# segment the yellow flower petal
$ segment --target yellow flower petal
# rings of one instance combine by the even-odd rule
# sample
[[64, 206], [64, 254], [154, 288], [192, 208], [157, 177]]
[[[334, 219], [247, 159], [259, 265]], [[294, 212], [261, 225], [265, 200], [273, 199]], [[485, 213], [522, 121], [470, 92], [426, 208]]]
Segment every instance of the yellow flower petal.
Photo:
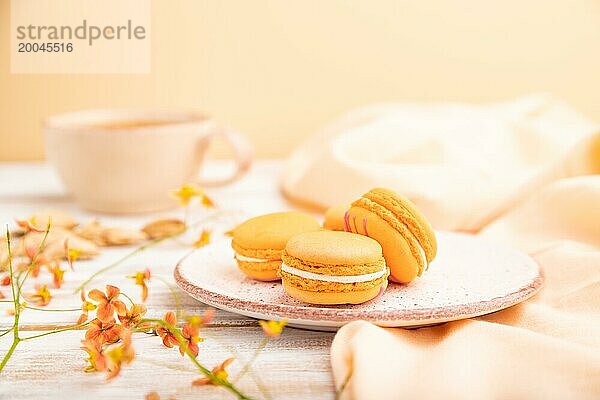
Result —
[[192, 245], [196, 248], [200, 248], [205, 246], [209, 244], [211, 239], [211, 232], [207, 230], [203, 230], [201, 233], [200, 237]]
[[177, 198], [182, 206], [187, 206], [191, 200], [196, 197], [200, 197], [204, 196], [204, 192], [201, 188], [194, 184], [185, 184], [177, 190], [171, 193], [173, 197]]
[[280, 335], [284, 327], [287, 324], [287, 320], [275, 321], [272, 320], [268, 321], [258, 321], [263, 330], [266, 335], [272, 337], [276, 337]]

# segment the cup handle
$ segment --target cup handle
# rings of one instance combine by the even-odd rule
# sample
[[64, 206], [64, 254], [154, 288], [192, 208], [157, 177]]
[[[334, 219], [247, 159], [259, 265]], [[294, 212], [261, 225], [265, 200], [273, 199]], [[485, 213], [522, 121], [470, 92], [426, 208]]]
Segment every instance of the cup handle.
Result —
[[254, 156], [253, 146], [248, 139], [237, 131], [227, 127], [217, 127], [213, 133], [207, 139], [210, 140], [217, 138], [222, 140], [231, 148], [236, 166], [234, 172], [229, 176], [218, 178], [207, 178], [201, 177], [197, 178], [197, 182], [200, 186], [207, 187], [221, 186], [235, 181], [242, 177], [249, 169], [252, 163]]

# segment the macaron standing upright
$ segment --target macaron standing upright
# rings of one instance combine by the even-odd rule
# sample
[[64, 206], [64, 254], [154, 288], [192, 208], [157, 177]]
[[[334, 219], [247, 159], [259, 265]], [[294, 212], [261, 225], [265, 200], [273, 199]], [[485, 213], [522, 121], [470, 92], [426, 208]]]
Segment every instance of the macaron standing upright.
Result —
[[384, 291], [387, 286], [389, 272], [384, 260], [381, 247], [376, 241], [365, 236], [344, 232], [323, 230], [323, 231], [303, 233], [295, 236], [289, 240], [282, 255], [283, 262], [281, 268], [282, 285], [287, 294], [296, 299], [307, 303], [328, 305], [343, 304], [356, 304], [363, 303], [376, 297]]
[[383, 249], [383, 254], [390, 271], [390, 280], [404, 284], [410, 282], [423, 273], [437, 254], [437, 243], [434, 231], [426, 218], [422, 215], [411, 201], [390, 190], [382, 188], [374, 188], [357, 200], [353, 202], [345, 217], [346, 231], [352, 232], [371, 237], [379, 242]]
[[235, 228], [233, 232], [232, 248], [235, 252], [235, 258], [241, 271], [251, 278], [262, 281], [272, 281], [281, 279], [278, 275], [281, 264], [281, 254], [284, 249], [289, 238], [300, 233], [321, 230], [320, 226], [317, 220], [310, 215], [304, 213], [291, 211], [268, 214], [252, 218], [244, 222]]

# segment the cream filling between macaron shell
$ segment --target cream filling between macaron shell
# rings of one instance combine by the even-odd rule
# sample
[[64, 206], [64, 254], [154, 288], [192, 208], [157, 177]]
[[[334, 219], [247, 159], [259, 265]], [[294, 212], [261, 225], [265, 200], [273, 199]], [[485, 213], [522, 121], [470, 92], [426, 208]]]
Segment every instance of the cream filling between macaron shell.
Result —
[[241, 255], [236, 252], [235, 255], [235, 259], [239, 261], [246, 262], [265, 262], [278, 261], [281, 259], [268, 259], [256, 258], [248, 257]]
[[385, 275], [387, 271], [387, 267], [380, 271], [374, 273], [350, 276], [335, 276], [318, 274], [302, 270], [289, 266], [284, 263], [282, 263], [281, 269], [282, 271], [302, 278], [328, 282], [343, 283], [355, 283], [372, 281]]
[[420, 254], [424, 266], [423, 270], [427, 270], [429, 266], [428, 260], [427, 260], [425, 251], [424, 250], [419, 241], [412, 232], [409, 231], [415, 240], [416, 244]]

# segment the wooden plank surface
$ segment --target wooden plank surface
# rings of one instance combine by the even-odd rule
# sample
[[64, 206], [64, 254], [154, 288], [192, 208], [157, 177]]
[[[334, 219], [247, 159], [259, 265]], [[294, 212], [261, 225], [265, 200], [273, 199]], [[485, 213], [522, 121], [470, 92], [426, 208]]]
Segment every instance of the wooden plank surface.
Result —
[[[163, 399], [172, 396], [178, 399], [204, 398], [209, 399], [232, 398], [223, 388], [193, 387], [189, 383], [199, 375], [187, 359], [183, 359], [175, 349], [165, 349], [158, 337], [141, 334], [135, 336], [136, 361], [125, 367], [120, 377], [107, 383], [102, 374], [87, 374], [83, 372], [85, 353], [79, 349], [84, 331], [69, 331], [21, 343], [0, 377], [0, 399], [51, 399], [80, 396], [89, 399], [141, 399], [148, 391], [157, 391]], [[270, 342], [255, 362], [254, 372], [240, 379], [239, 387], [256, 398], [293, 399], [331, 399], [334, 394], [329, 362], [329, 348], [334, 334], [287, 328], [280, 338]], [[0, 164], [0, 220], [4, 225], [41, 209], [58, 209], [70, 212], [83, 222], [96, 216], [109, 225], [136, 227], [160, 216], [181, 216], [181, 210], [151, 215], [121, 217], [96, 215], [78, 209], [63, 190], [49, 167], [43, 164]], [[118, 286], [137, 301], [141, 290], [126, 276], [147, 267], [151, 269], [154, 276], [149, 285], [148, 317], [162, 317], [165, 312], [176, 308], [176, 300], [168, 287], [158, 277], [174, 285], [172, 271], [177, 260], [188, 251], [196, 233], [192, 233], [183, 239], [166, 243], [139, 254], [96, 280], [91, 286], [102, 287], [108, 283]], [[290, 205], [280, 197], [275, 175], [281, 166], [279, 161], [263, 161], [256, 164], [249, 175], [241, 181], [226, 188], [211, 191], [211, 195], [225, 213], [218, 221], [206, 225], [218, 235], [248, 216], [289, 209]], [[207, 339], [200, 346], [200, 361], [210, 367], [233, 355], [238, 359], [229, 368], [234, 377], [265, 337], [254, 319], [217, 310], [214, 321], [201, 332]], [[65, 283], [60, 290], [52, 290], [53, 298], [48, 308], [76, 308], [80, 306], [80, 299], [72, 291], [93, 272], [131, 251], [131, 247], [102, 249], [102, 254], [93, 260], [77, 262], [75, 272], [65, 272]], [[47, 312], [27, 310], [21, 316], [22, 335], [32, 335], [71, 325], [77, 320], [79, 312]], [[191, 314], [204, 312], [206, 306], [187, 296], [177, 288], [176, 292], [184, 312]], [[0, 303], [0, 331], [12, 326], [12, 318], [6, 314], [11, 304]], [[9, 335], [0, 338], [0, 356], [6, 352], [11, 342]], [[190, 221], [198, 220], [207, 214], [205, 210], [199, 210], [190, 216]], [[262, 392], [251, 375], [258, 376], [263, 383]], [[223, 168], [222, 163], [216, 162], [209, 167], [217, 171]], [[41, 276], [40, 283], [49, 282], [50, 276]]]

